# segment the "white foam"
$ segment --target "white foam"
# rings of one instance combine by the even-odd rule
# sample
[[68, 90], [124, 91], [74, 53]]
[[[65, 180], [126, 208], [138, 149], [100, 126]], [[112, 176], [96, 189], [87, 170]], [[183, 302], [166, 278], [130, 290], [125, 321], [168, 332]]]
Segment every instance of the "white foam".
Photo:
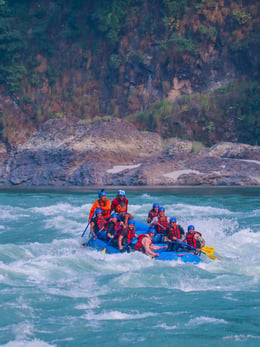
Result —
[[1, 345], [1, 347], [57, 347], [57, 345], [50, 344], [38, 339], [34, 339], [31, 341], [26, 340], [22, 341], [18, 340], [8, 342], [7, 344]]
[[0, 220], [6, 221], [7, 220], [18, 220], [22, 217], [30, 217], [30, 214], [29, 216], [28, 211], [22, 208], [11, 206], [6, 205], [4, 206], [0, 206]]
[[149, 317], [157, 316], [157, 314], [151, 312], [143, 313], [141, 314], [137, 312], [129, 314], [118, 311], [107, 311], [105, 310], [98, 314], [96, 314], [92, 311], [87, 312], [86, 314], [81, 317], [85, 319], [92, 321], [92, 320], [96, 320], [100, 321], [105, 320], [130, 320], [143, 319]]
[[101, 302], [98, 298], [94, 297], [89, 300], [88, 304], [79, 304], [75, 306], [76, 309], [81, 310], [87, 310], [97, 308], [101, 307], [100, 306]]
[[242, 334], [238, 335], [237, 334], [235, 335], [223, 337], [223, 340], [233, 340], [237, 342], [245, 342], [251, 339], [260, 339], [260, 336], [250, 335], [251, 334], [245, 335]]
[[189, 322], [185, 324], [186, 327], [190, 327], [197, 326], [205, 324], [228, 324], [228, 322], [223, 319], [219, 319], [211, 317], [201, 316], [199, 317], [193, 318], [189, 320]]
[[167, 330], [173, 330], [177, 329], [177, 326], [176, 325], [170, 326], [164, 323], [163, 323], [159, 325], [154, 326], [156, 327], [154, 328], [161, 328]]
[[60, 215], [62, 213], [66, 212], [66, 215], [77, 215], [80, 210], [81, 212], [82, 207], [76, 206], [74, 206], [68, 203], [58, 203], [54, 205], [52, 205], [41, 207], [34, 207], [30, 209], [31, 212], [39, 214], [46, 216], [56, 215]]

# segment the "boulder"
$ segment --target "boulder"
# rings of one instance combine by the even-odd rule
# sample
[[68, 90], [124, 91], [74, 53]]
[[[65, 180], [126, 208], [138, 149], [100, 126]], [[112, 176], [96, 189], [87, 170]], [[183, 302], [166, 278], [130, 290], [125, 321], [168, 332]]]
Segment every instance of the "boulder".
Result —
[[221, 143], [197, 152], [192, 152], [192, 142], [173, 138], [166, 141], [157, 133], [139, 131], [134, 125], [124, 120], [114, 119], [108, 121], [84, 122], [71, 117], [61, 119], [49, 120], [25, 142], [21, 143], [18, 147], [7, 152], [4, 145], [0, 146], [0, 182], [2, 186], [53, 186], [57, 187], [105, 185], [129, 186], [134, 185], [172, 185], [181, 186], [185, 185], [240, 186], [247, 186], [260, 185], [260, 147], [242, 144], [226, 143]]

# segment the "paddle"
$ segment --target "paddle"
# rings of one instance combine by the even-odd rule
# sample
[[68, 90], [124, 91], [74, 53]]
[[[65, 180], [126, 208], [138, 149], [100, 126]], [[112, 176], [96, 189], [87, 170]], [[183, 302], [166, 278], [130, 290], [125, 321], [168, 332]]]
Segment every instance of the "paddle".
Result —
[[[206, 255], [211, 259], [214, 260], [216, 259], [220, 260], [222, 259], [214, 255], [213, 254], [215, 250], [213, 247], [205, 246], [203, 248], [202, 246], [201, 252]], [[196, 248], [181, 241], [179, 241], [175, 240], [178, 242], [186, 246], [190, 247], [190, 249], [198, 250]], [[166, 229], [165, 227], [158, 223], [156, 223], [164, 229]]]
[[[128, 243], [123, 245], [123, 248], [125, 248], [131, 244], [133, 240], [132, 241], [131, 241]], [[101, 252], [104, 253], [106, 252], [107, 248], [106, 246]], [[107, 244], [107, 246], [110, 244], [113, 239], [110, 239]], [[136, 237], [132, 238], [134, 239]]]
[[[105, 253], [107, 249], [107, 246], [110, 245], [111, 241], [112, 243], [113, 238], [110, 238], [110, 239], [107, 244], [107, 245], [101, 252], [101, 253]], [[122, 221], [122, 220], [119, 215], [117, 215], [118, 217], [117, 216], [118, 220], [120, 220], [121, 223]], [[113, 237], [116, 233], [116, 232], [115, 230], [113, 233]]]
[[213, 247], [205, 246], [201, 248], [203, 249], [202, 250], [207, 253], [210, 254], [214, 254], [215, 250]]
[[207, 254], [209, 257], [209, 255], [213, 257], [214, 257], [214, 259], [222, 260], [221, 258], [214, 255], [215, 249], [212, 247], [205, 246], [203, 247], [202, 248], [203, 253]]
[[85, 234], [87, 229], [88, 229], [90, 222], [89, 222], [86, 227], [81, 236], [82, 237], [84, 237]]
[[[93, 221], [93, 216], [88, 223], [86, 227], [81, 236], [81, 237], [85, 237], [84, 236], [91, 222]], [[95, 236], [92, 231], [90, 232], [94, 235], [92, 236]]]
[[[93, 237], [97, 237], [96, 236], [93, 231], [89, 230], [92, 232], [89, 233], [89, 237], [87, 241], [88, 242], [86, 242], [83, 244], [81, 245], [86, 246], [87, 246]], [[82, 235], [81, 234], [82, 239], [84, 235], [90, 223], [91, 222], [89, 222], [84, 231]]]
[[202, 251], [202, 253], [203, 253], [209, 257], [210, 258], [214, 260], [216, 259], [221, 260], [223, 259], [212, 254], [208, 253], [204, 251], [203, 251], [203, 247], [201, 251]]
[[111, 238], [107, 243], [107, 244], [108, 245], [100, 252], [104, 254], [105, 252], [106, 254], [107, 246], [109, 246], [111, 242], [113, 239]]
[[[201, 252], [206, 255], [211, 259], [213, 260], [217, 259], [220, 260], [222, 259], [214, 255], [210, 254], [209, 254], [201, 249]], [[194, 247], [190, 245], [185, 243], [186, 242], [179, 241], [178, 242], [187, 247], [187, 245], [189, 249], [196, 250], [196, 251], [198, 250]]]

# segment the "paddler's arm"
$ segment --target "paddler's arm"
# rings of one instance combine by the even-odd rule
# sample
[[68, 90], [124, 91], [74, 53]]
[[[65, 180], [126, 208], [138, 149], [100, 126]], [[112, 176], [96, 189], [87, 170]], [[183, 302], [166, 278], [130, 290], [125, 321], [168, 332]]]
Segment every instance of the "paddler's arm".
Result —
[[126, 229], [122, 229], [118, 238], [118, 246], [120, 251], [122, 251], [124, 248], [122, 244], [124, 238], [127, 234], [127, 230]]
[[154, 217], [151, 222], [150, 225], [153, 226], [157, 224], [158, 222], [158, 218], [156, 217]]
[[98, 205], [98, 200], [94, 202], [90, 210], [89, 217], [89, 222], [91, 222], [91, 220], [94, 214], [96, 209], [97, 209]]
[[93, 230], [95, 223], [93, 222], [92, 221], [90, 227], [90, 231], [92, 234], [94, 239], [98, 238], [96, 236], [96, 235]]
[[107, 232], [106, 230], [106, 235], [109, 239], [113, 239], [114, 237], [115, 230], [114, 229], [114, 224], [112, 223], [108, 223]]
[[164, 242], [171, 242], [171, 240], [169, 238], [169, 228], [167, 227], [164, 233]]
[[150, 242], [147, 238], [147, 241], [145, 237], [144, 239], [143, 237], [142, 244], [145, 250], [146, 255], [153, 257], [155, 257], [159, 255], [159, 254], [156, 253], [152, 251], [153, 250], [149, 247], [153, 245], [150, 245]]
[[169, 248], [168, 247], [167, 245], [163, 246], [157, 246], [152, 244], [151, 247], [152, 249], [157, 250], [165, 248]]
[[205, 246], [205, 242], [204, 238], [202, 238], [197, 232], [194, 237], [195, 237], [195, 239], [199, 241], [201, 245], [199, 249], [198, 247], [197, 250], [201, 250], [203, 246], [204, 247]]
[[181, 237], [180, 240], [183, 241], [185, 237], [185, 233], [184, 229], [180, 226], [179, 225], [180, 231], [181, 236], [180, 234]]
[[121, 235], [118, 237], [118, 246], [120, 251], [124, 250], [123, 249], [122, 243], [123, 239], [123, 235], [119, 234]]
[[116, 208], [116, 204], [114, 199], [111, 204], [110, 211], [111, 214]]

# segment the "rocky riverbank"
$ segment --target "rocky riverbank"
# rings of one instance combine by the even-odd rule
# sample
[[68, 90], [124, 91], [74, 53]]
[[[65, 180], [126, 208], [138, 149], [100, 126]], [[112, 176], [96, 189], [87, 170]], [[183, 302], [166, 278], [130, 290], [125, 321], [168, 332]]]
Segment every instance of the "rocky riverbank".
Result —
[[221, 143], [209, 148], [204, 148], [199, 151], [195, 150], [192, 142], [181, 140], [177, 138], [163, 139], [158, 133], [141, 132], [132, 124], [124, 120], [116, 119], [105, 122], [99, 121], [91, 123], [79, 121], [71, 117], [60, 119], [49, 120], [32, 136], [26, 141], [15, 148], [7, 152], [3, 144], [0, 145], [0, 184], [4, 187], [18, 186], [23, 187], [31, 187], [50, 186], [54, 187], [91, 186], [95, 185], [102, 186], [110, 185], [117, 186], [134, 186], [151, 185], [164, 186], [168, 185], [181, 186], [201, 186], [205, 185], [216, 186], [260, 186], [260, 147], [243, 144], [227, 143]]

